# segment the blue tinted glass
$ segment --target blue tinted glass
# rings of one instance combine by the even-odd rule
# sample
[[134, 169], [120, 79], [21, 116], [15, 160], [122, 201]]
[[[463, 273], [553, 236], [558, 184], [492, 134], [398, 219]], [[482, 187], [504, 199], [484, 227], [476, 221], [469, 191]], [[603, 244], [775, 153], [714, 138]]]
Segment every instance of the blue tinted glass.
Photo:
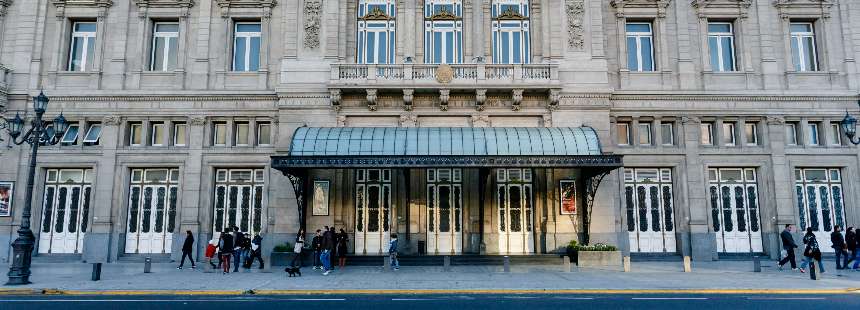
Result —
[[732, 40], [729, 38], [722, 38], [721, 42], [722, 44], [723, 71], [734, 71], [733, 48]]
[[159, 32], [178, 32], [179, 30], [179, 25], [177, 24], [157, 24], [156, 27], [156, 31]]
[[456, 62], [458, 62], [458, 63], [462, 61], [462, 56], [463, 46], [462, 42], [463, 36], [462, 32], [458, 32], [457, 35], [457, 45]]
[[453, 32], [449, 32], [445, 34], [446, 46], [446, 53], [445, 62], [448, 63], [453, 63], [454, 61], [454, 34]]
[[798, 23], [792, 23], [791, 26], [791, 32], [812, 32], [812, 28], [810, 24]]
[[78, 22], [80, 23], [75, 23], [74, 28], [75, 31], [84, 32], [95, 32], [97, 27], [96, 28], [96, 23], [82, 23]]
[[374, 32], [368, 32], [367, 35], [366, 61], [366, 63], [375, 63], [376, 61], [375, 55], [376, 53], [375, 45], [376, 43], [376, 33]]
[[638, 71], [638, 63], [637, 50], [636, 37], [628, 37], [627, 42], [628, 70], [633, 71]]
[[246, 38], [242, 37], [237, 37], [235, 40], [234, 67], [234, 71], [246, 71], [245, 65], [246, 45]]
[[377, 59], [382, 63], [385, 63], [385, 59], [387, 58], [387, 33], [385, 32], [380, 32], [378, 35], [379, 44], [378, 47], [378, 53], [379, 55]]
[[383, 62], [388, 63], [394, 63], [395, 50], [395, 46], [396, 40], [395, 34], [392, 30], [388, 43], [389, 51], [388, 57], [391, 59], [384, 59]]
[[496, 30], [495, 32], [494, 30], [492, 39], [493, 55], [494, 59], [493, 60], [494, 63], [498, 63], [500, 62], [499, 58], [498, 43], [498, 38], [499, 34]]
[[442, 61], [442, 43], [443, 45], [442, 38], [442, 33], [440, 32], [434, 32], [433, 35], [434, 36], [433, 41], [433, 49], [434, 49], [433, 53], [434, 63], [441, 63]]
[[643, 71], [653, 71], [654, 69], [653, 61], [652, 56], [652, 50], [651, 37], [641, 38], [641, 42], [642, 64]]
[[801, 71], [800, 54], [800, 52], [798, 44], [798, 38], [792, 36], [791, 41], [792, 57], [793, 63], [795, 67], [795, 71]]
[[501, 63], [510, 63], [510, 32], [503, 32], [500, 34], [502, 39], [501, 44]]
[[260, 58], [260, 37], [251, 37], [250, 40], [249, 63], [248, 71], [255, 71], [259, 70]]
[[518, 32], [514, 32], [516, 33], [512, 33], [513, 39], [513, 63], [521, 63], [521, 49], [520, 51], [521, 44], [520, 33]]
[[805, 62], [805, 70], [812, 71], [816, 70], [816, 59], [814, 53], [815, 48], [813, 38], [809, 37], [805, 37], [802, 41], [803, 42]]
[[260, 28], [260, 24], [237, 24], [236, 29], [237, 32], [260, 32], [261, 26]]
[[708, 39], [710, 55], [710, 62], [713, 71], [721, 71], [719, 65], [719, 58], [718, 41], [718, 37], [709, 37]]
[[649, 24], [635, 23], [628, 23], [626, 26], [626, 31], [629, 32], [650, 32], [651, 30], [651, 25]]
[[358, 35], [358, 39], [357, 44], [358, 48], [357, 57], [359, 63], [360, 63], [364, 62], [364, 32], [359, 30]]
[[731, 25], [727, 23], [711, 23], [709, 24], [708, 25], [708, 31], [711, 32], [718, 32], [727, 33], [731, 32]]
[[524, 51], [523, 62], [525, 63], [529, 63], [530, 61], [530, 48], [529, 33], [525, 31], [524, 35], [524, 39], [523, 39], [525, 46]]

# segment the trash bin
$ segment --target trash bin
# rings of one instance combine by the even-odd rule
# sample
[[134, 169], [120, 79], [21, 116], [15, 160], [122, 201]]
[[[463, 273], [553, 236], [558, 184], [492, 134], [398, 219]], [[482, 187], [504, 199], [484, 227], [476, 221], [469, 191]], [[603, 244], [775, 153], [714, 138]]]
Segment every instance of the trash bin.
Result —
[[94, 281], [99, 281], [101, 272], [102, 263], [93, 263], [92, 266], [92, 271], [91, 280]]
[[419, 241], [421, 240], [417, 241], [417, 245], [418, 255], [425, 255], [426, 251], [425, 241]]

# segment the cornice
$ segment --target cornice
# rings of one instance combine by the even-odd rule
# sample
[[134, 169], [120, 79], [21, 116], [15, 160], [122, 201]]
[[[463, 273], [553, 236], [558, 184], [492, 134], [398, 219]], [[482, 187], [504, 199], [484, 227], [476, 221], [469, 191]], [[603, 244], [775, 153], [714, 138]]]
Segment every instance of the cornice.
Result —
[[128, 96], [118, 95], [92, 96], [67, 96], [62, 95], [58, 96], [51, 96], [49, 100], [59, 102], [74, 102], [87, 101], [91, 102], [130, 101], [137, 102], [156, 101], [192, 101], [203, 102], [226, 101], [277, 101], [279, 96], [273, 95], [216, 95], [212, 96], [190, 95], [132, 95]]
[[859, 98], [855, 95], [838, 96], [838, 95], [813, 96], [793, 95], [703, 95], [681, 94], [612, 94], [610, 100], [654, 100], [677, 101], [767, 101], [771, 102], [776, 101], [857, 101]]
[[234, 8], [254, 8], [263, 9], [262, 13], [263, 17], [270, 17], [272, 8], [277, 4], [277, 0], [215, 0], [216, 5], [220, 8], [221, 16], [226, 18], [226, 17], [230, 16], [230, 10]]
[[189, 9], [195, 5], [194, 0], [133, 0], [134, 4], [136, 4], [138, 8], [138, 13], [139, 17], [146, 17], [149, 8], [165, 8], [180, 9], [180, 16], [186, 17], [190, 14]]
[[87, 8], [99, 8], [99, 16], [104, 16], [106, 13], [108, 8], [113, 5], [113, 0], [52, 0], [51, 2], [56, 8], [56, 17], [65, 17], [65, 8], [74, 8], [78, 7]]

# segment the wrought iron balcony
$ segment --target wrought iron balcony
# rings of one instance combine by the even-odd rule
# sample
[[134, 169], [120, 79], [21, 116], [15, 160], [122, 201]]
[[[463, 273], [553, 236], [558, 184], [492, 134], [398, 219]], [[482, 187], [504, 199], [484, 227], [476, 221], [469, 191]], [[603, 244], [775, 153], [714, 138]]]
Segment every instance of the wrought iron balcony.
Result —
[[520, 89], [549, 89], [558, 87], [558, 64], [405, 64], [332, 64], [329, 88], [347, 89], [352, 88], [374, 88], [378, 89], [395, 88], [430, 89], [447, 88]]

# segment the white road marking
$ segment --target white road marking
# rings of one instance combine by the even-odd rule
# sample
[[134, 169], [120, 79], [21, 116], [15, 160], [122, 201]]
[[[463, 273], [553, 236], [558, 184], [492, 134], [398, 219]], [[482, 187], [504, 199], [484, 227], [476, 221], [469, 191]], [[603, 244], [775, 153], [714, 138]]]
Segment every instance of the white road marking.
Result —
[[295, 299], [288, 299], [286, 300], [295, 301], [344, 301], [347, 299], [343, 298], [297, 298]]
[[751, 300], [826, 300], [826, 298], [820, 297], [749, 297], [746, 299]]
[[708, 300], [708, 298], [702, 297], [635, 297], [630, 299], [634, 300]]
[[429, 301], [434, 299], [429, 299], [411, 298], [393, 298], [390, 300], [395, 301]]
[[555, 299], [572, 300], [593, 300], [596, 298], [588, 297], [554, 297]]

